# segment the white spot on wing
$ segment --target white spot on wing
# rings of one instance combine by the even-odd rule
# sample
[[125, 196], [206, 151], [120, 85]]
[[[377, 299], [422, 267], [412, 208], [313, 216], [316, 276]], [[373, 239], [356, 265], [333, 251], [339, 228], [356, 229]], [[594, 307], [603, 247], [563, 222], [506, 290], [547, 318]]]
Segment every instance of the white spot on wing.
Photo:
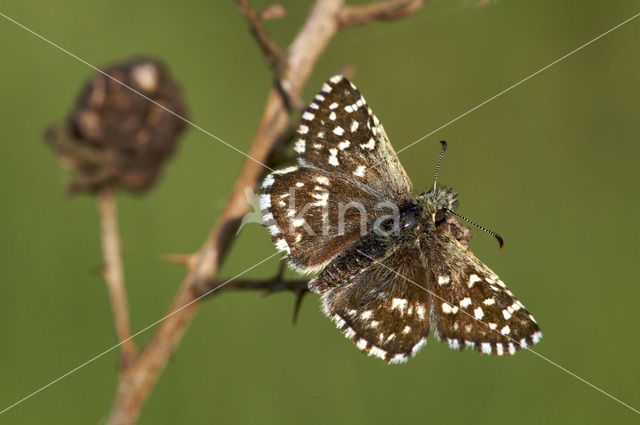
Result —
[[271, 206], [271, 196], [268, 194], [261, 194], [260, 197], [260, 207], [262, 210], [269, 209]]
[[418, 343], [413, 346], [411, 353], [412, 356], [415, 356], [420, 350], [427, 342], [426, 338], [422, 338]]
[[385, 359], [386, 357], [387, 352], [375, 346], [374, 345], [371, 349], [369, 354], [372, 355], [373, 355], [382, 359]]
[[276, 225], [270, 225], [268, 229], [271, 235], [275, 236], [279, 234], [280, 232], [280, 230], [278, 226]]
[[479, 320], [480, 320], [484, 317], [484, 313], [481, 307], [477, 307], [474, 311], [474, 317]]
[[345, 149], [349, 147], [351, 143], [347, 140], [341, 141], [338, 145], [339, 150], [343, 151]]
[[340, 328], [341, 328], [347, 323], [337, 314], [336, 313], [333, 317], [334, 322], [335, 322], [337, 327]]
[[462, 308], [465, 308], [471, 305], [471, 298], [467, 297], [464, 297], [459, 303]]
[[445, 314], [453, 314], [457, 313], [458, 309], [458, 307], [456, 306], [452, 306], [449, 304], [445, 302], [443, 302], [442, 305], [442, 309]]
[[531, 336], [531, 338], [534, 344], [540, 341], [541, 337], [542, 337], [542, 333], [539, 331], [535, 333]]
[[359, 165], [353, 173], [355, 176], [359, 177], [363, 177], [365, 173], [366, 169], [366, 167], [362, 165]]
[[348, 327], [344, 332], [345, 336], [350, 339], [352, 339], [356, 334], [356, 332], [350, 327]]
[[331, 155], [330, 156], [328, 161], [330, 165], [337, 166], [339, 165], [339, 162], [337, 156], [337, 149], [333, 148], [329, 150]]
[[269, 174], [264, 180], [262, 186], [262, 188], [266, 188], [271, 186], [274, 182], [274, 179], [273, 174]]
[[344, 133], [344, 129], [342, 127], [338, 126], [336, 126], [333, 131], [333, 133], [339, 136], [342, 136]]
[[468, 288], [472, 288], [475, 283], [481, 280], [480, 277], [475, 274], [471, 274], [469, 278]]
[[392, 300], [392, 304], [391, 309], [399, 309], [402, 313], [406, 310], [408, 303], [409, 302], [405, 299], [397, 298], [393, 298]]
[[394, 364], [403, 363], [407, 362], [408, 360], [407, 356], [403, 354], [399, 353], [401, 354], [397, 354], [392, 357], [389, 362]]
[[276, 248], [281, 251], [286, 251], [284, 252], [290, 253], [290, 249], [287, 243], [284, 239], [278, 239], [275, 244]]
[[315, 115], [307, 111], [303, 113], [302, 118], [303, 120], [312, 121], [315, 117]]
[[439, 276], [438, 279], [438, 284], [442, 286], [443, 285], [448, 284], [450, 281], [450, 277], [448, 276]]
[[305, 140], [301, 139], [300, 139], [295, 142], [294, 151], [298, 153], [304, 153], [306, 144]]
[[495, 304], [495, 300], [492, 296], [491, 298], [488, 298], [483, 301], [483, 304], [487, 305], [487, 306]]
[[364, 144], [360, 144], [360, 145], [363, 149], [367, 149], [372, 150], [375, 148], [375, 140], [372, 138], [370, 138], [368, 142]]
[[272, 174], [284, 175], [295, 171], [299, 169], [298, 168], [297, 166], [290, 166], [276, 171]]

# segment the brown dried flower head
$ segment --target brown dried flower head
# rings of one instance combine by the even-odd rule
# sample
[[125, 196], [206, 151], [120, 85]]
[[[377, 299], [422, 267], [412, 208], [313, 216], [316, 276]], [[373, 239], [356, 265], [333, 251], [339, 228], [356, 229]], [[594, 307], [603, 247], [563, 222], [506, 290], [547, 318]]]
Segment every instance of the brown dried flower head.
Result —
[[184, 121], [137, 93], [117, 82], [121, 82], [134, 89], [148, 98], [181, 116], [185, 117], [185, 107], [182, 101], [179, 88], [169, 75], [166, 66], [157, 60], [139, 58], [109, 67], [103, 71], [114, 79], [97, 73], [82, 91], [70, 116], [65, 122], [48, 130], [47, 137], [53, 144], [62, 163], [75, 169], [76, 173], [68, 188], [70, 192], [93, 191], [108, 187], [121, 188], [139, 192], [147, 190], [154, 184], [165, 162], [174, 151], [179, 136], [185, 127]]

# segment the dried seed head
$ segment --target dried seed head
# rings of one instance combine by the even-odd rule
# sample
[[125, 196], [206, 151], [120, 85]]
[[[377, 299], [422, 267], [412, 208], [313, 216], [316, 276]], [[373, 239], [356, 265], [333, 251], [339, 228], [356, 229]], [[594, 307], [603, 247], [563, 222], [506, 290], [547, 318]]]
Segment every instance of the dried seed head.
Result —
[[[97, 73], [82, 91], [68, 120], [48, 130], [47, 137], [53, 144], [62, 162], [71, 165], [77, 173], [69, 185], [69, 191], [73, 193], [80, 191], [95, 191], [105, 187], [117, 187], [139, 192], [147, 190], [154, 184], [165, 162], [173, 152], [179, 136], [185, 126], [185, 122], [157, 104], [181, 116], [185, 117], [185, 109], [178, 86], [170, 77], [166, 67], [157, 60], [139, 58], [106, 68], [104, 72], [112, 78]], [[116, 81], [123, 82], [129, 89]]]

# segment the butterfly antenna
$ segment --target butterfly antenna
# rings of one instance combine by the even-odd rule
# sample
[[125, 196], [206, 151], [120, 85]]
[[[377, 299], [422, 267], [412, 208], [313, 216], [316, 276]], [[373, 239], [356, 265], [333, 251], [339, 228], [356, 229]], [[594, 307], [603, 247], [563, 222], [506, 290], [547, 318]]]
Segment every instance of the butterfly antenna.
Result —
[[482, 226], [481, 226], [473, 221], [457, 213], [452, 210], [445, 208], [447, 212], [448, 212], [454, 215], [459, 218], [460, 218], [473, 225], [487, 233], [491, 235], [498, 241], [500, 246], [500, 250], [502, 250], [504, 246], [504, 242], [501, 236], [494, 232]]
[[434, 178], [433, 186], [433, 190], [437, 189], [436, 188], [436, 185], [438, 174], [442, 159], [447, 147], [447, 143], [444, 140], [440, 142], [442, 146], [442, 147], [437, 165]]

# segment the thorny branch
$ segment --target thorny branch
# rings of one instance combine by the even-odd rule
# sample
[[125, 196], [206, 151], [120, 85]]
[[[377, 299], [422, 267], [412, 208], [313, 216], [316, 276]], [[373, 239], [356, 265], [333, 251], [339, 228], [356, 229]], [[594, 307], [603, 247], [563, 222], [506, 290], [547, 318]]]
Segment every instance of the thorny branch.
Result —
[[384, 1], [376, 2], [365, 5], [357, 6], [346, 6], [342, 8], [338, 18], [339, 28], [343, 29], [352, 25], [359, 25], [367, 23], [374, 20], [385, 21], [398, 19], [409, 15], [413, 13], [422, 6], [424, 0], [386, 0]]
[[[181, 339], [200, 304], [197, 300], [198, 294], [215, 282], [218, 269], [233, 242], [235, 232], [249, 208], [244, 195], [246, 188], [256, 188], [265, 171], [255, 160], [249, 160], [244, 163], [226, 206], [210, 234], [199, 251], [188, 256], [186, 276], [168, 310], [169, 317], [161, 323], [148, 344], [135, 359], [123, 369], [108, 424], [132, 424], [138, 419], [141, 410], [165, 365]], [[387, 1], [359, 7], [344, 6], [344, 0], [316, 0], [305, 23], [285, 53], [281, 51], [270, 39], [257, 14], [250, 9], [245, 1], [237, 1], [270, 65], [279, 64], [275, 77], [277, 83], [268, 95], [263, 115], [257, 130], [249, 156], [262, 163], [270, 163], [272, 155], [292, 125], [287, 102], [278, 86], [285, 90], [290, 99], [299, 99], [302, 88], [308, 79], [319, 57], [338, 30], [353, 24], [361, 24], [374, 19], [397, 19], [415, 11], [422, 1]], [[246, 289], [266, 288], [272, 290], [300, 290], [303, 281], [287, 282], [271, 280], [262, 282], [240, 281], [230, 282], [231, 288]]]
[[212, 296], [217, 295], [223, 290], [263, 290], [264, 296], [286, 291], [292, 292], [295, 296], [295, 302], [293, 316], [293, 323], [295, 324], [303, 298], [308, 292], [308, 279], [288, 280], [284, 280], [283, 277], [285, 267], [283, 262], [281, 262], [278, 272], [273, 278], [264, 280], [235, 279], [231, 281], [213, 281], [205, 283], [199, 287], [203, 292], [198, 295], [205, 299]]
[[246, 0], [236, 0], [236, 3], [248, 23], [253, 35], [265, 58], [271, 67], [275, 72], [279, 73], [284, 60], [283, 53], [269, 35], [265, 27], [259, 14], [253, 10]]

